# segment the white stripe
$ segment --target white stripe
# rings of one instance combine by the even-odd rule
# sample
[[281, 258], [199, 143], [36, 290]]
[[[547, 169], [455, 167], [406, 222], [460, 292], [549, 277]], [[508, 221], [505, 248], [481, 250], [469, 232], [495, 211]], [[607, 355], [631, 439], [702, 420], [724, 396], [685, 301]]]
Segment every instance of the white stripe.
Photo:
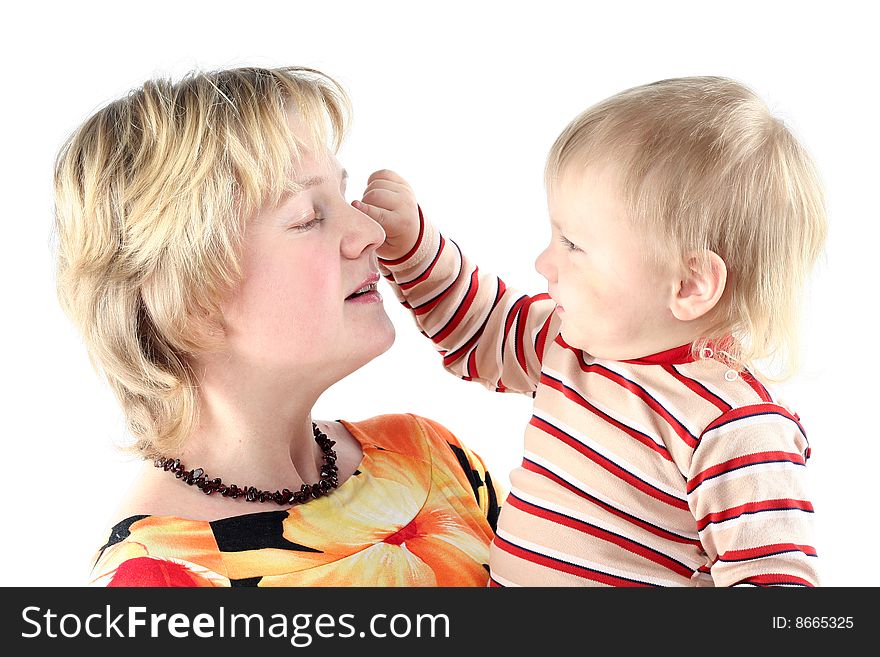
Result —
[[511, 345], [514, 345], [514, 350], [509, 357], [508, 360], [512, 358], [518, 370], [519, 368], [515, 353], [515, 323], [511, 323], [511, 329], [512, 339], [509, 335], [505, 341], [505, 328], [512, 309], [515, 304], [523, 298], [523, 295], [508, 288], [503, 295], [507, 298], [503, 306], [503, 310], [498, 328], [498, 337], [495, 350], [498, 378], [504, 379], [503, 354], [502, 344], [509, 349]]
[[[731, 383], [723, 379], [724, 374], [728, 369], [716, 361], [705, 361], [704, 360], [691, 363], [681, 364], [672, 366], [680, 375], [686, 378], [691, 379], [703, 386], [711, 393], [719, 398], [725, 403], [732, 408], [742, 405], [727, 397], [726, 394], [730, 390], [723, 390], [713, 384], [710, 380], [710, 375], [715, 376], [724, 381], [729, 388]], [[696, 369], [697, 364], [712, 363], [721, 366], [721, 370], [716, 374], [715, 372], [709, 373], [704, 372], [702, 376], [696, 376], [688, 371], [690, 369]]]
[[[399, 264], [385, 267], [394, 273], [402, 271], [406, 271], [409, 262], [413, 259], [417, 259], [424, 263], [424, 267], [416, 274], [409, 275], [403, 283], [408, 284], [424, 275], [435, 260], [440, 250], [442, 238], [439, 232], [433, 231], [427, 231], [423, 236], [423, 241], [416, 252], [410, 259]], [[435, 242], [432, 250], [423, 259], [419, 257], [422, 250], [426, 251], [431, 247], [430, 240]], [[426, 281], [422, 281], [418, 286], [424, 285]], [[397, 278], [395, 275], [394, 279], [396, 282]]]
[[[571, 436], [579, 442], [597, 452], [617, 466], [640, 479], [655, 488], [662, 491], [679, 500], [686, 501], [686, 495], [683, 490], [674, 488], [656, 480], [637, 469], [630, 462], [626, 462], [626, 467], [609, 452], [596, 442], [589, 439], [584, 434], [569, 426], [543, 410], [534, 407], [533, 413], [536, 417], [545, 421]], [[530, 424], [526, 429], [543, 433], [540, 429]]]
[[[456, 333], [460, 332], [466, 327], [470, 328], [460, 340], [455, 344], [447, 349], [448, 353], [453, 353], [462, 348], [474, 335], [484, 323], [492, 311], [492, 303], [487, 299], [486, 303], [481, 303], [480, 296], [484, 294], [482, 287], [483, 281], [477, 281], [480, 288], [471, 308], [477, 307], [481, 312], [481, 316], [475, 316], [472, 311], [468, 312], [457, 327], [449, 337], [454, 337]], [[496, 298], [498, 290], [498, 283], [496, 277], [494, 290], [490, 298], [492, 302]]]
[[658, 446], [669, 452], [663, 440], [648, 428], [633, 421], [629, 418], [625, 418], [616, 417], [614, 411], [600, 403], [597, 398], [591, 396], [580, 388], [577, 383], [563, 374], [549, 368], [543, 368], [543, 372], [561, 381], [561, 383], [567, 387], [571, 388], [599, 410], [620, 423], [644, 434], [649, 438]]
[[715, 521], [710, 523], [699, 533], [702, 540], [706, 533], [721, 528], [727, 530], [731, 528], [737, 527], [741, 524], [758, 523], [779, 522], [786, 516], [792, 516], [795, 523], [801, 524], [805, 521], [805, 517], [814, 515], [808, 511], [797, 509], [780, 509], [778, 510], [763, 510], [744, 513], [736, 517], [721, 521]]
[[[503, 577], [493, 571], [490, 573], [492, 578], [500, 584], [505, 587], [522, 587], [522, 585], [513, 582]], [[495, 549], [500, 549], [499, 547]]]
[[679, 372], [689, 378], [696, 379], [711, 392], [721, 398], [733, 408], [758, 403], [778, 403], [775, 399], [775, 394], [770, 389], [759, 382], [760, 385], [774, 401], [766, 402], [756, 390], [739, 375], [731, 382], [723, 378], [730, 368], [717, 360], [704, 359], [679, 366]]
[[[610, 567], [606, 564], [600, 564], [563, 552], [558, 551], [511, 535], [500, 528], [497, 535], [514, 545], [542, 555], [554, 558], [602, 573], [631, 580], [669, 587], [682, 586], [681, 580], [670, 580], [622, 570]], [[548, 566], [542, 566], [553, 570], [557, 570]], [[532, 564], [538, 566], [542, 564]]]
[[711, 490], [714, 486], [730, 482], [743, 477], [757, 476], [761, 476], [776, 472], [780, 472], [805, 467], [799, 463], [785, 462], [757, 463], [747, 465], [703, 481], [700, 485], [691, 492], [690, 495], [699, 494]]
[[[640, 386], [645, 392], [649, 396], [662, 406], [675, 420], [688, 430], [694, 438], [698, 438], [704, 426], [692, 424], [686, 413], [682, 411], [668, 399], [661, 395], [655, 385], [638, 380], [636, 368], [628, 369], [622, 364], [614, 361], [596, 360], [595, 363], [612, 371], [624, 378]], [[652, 412], [656, 414], [653, 408]]]
[[[449, 277], [452, 282], [451, 286], [445, 289], [442, 294], [449, 295], [440, 301], [438, 306], [426, 315], [421, 316], [426, 323], [430, 319], [434, 320], [430, 327], [424, 326], [429, 336], [434, 336], [444, 329], [460, 306], [469, 289], [469, 285], [462, 285], [458, 291], [454, 289], [459, 283], [460, 277], [470, 279], [473, 269], [463, 275], [463, 259], [460, 252], [454, 242], [447, 240], [447, 242], [456, 246], [458, 265], [458, 270], [454, 277]], [[424, 304], [437, 296], [439, 290], [433, 289], [430, 294], [414, 303], [410, 302], [414, 307]], [[454, 298], [454, 301], [444, 315], [438, 317], [439, 307], [450, 303]], [[457, 297], [451, 296], [457, 292]]]
[[[612, 500], [562, 468], [534, 453], [527, 450], [523, 453], [525, 457], [552, 472], [575, 487], [596, 498], [614, 508], [627, 512], [619, 507], [616, 501]], [[634, 514], [630, 514], [634, 517], [684, 539], [695, 540], [700, 539], [697, 533], [683, 533], [664, 524], [655, 518], [648, 519]], [[599, 524], [594, 517], [585, 515], [567, 508], [559, 506], [555, 510], [594, 524]], [[552, 509], [556, 506], [544, 499], [534, 497], [529, 494], [512, 486], [511, 490], [520, 490], [524, 499], [529, 498], [536, 505]], [[605, 528], [616, 533], [620, 533], [620, 528], [612, 528], [612, 526], [605, 526]], [[528, 474], [540, 477], [542, 475], [527, 470], [520, 469]], [[661, 539], [665, 545], [671, 542], [667, 539]], [[546, 481], [546, 477], [541, 479]]]
[[785, 416], [780, 414], [773, 408], [768, 408], [768, 413], [763, 413], [758, 415], [748, 416], [730, 421], [717, 427], [705, 432], [702, 437], [698, 448], [702, 448], [707, 440], [717, 440], [731, 433], [764, 424], [776, 424], [783, 426], [786, 434], [793, 433], [796, 442], [788, 447], [795, 447], [801, 452], [808, 446], [796, 422]]

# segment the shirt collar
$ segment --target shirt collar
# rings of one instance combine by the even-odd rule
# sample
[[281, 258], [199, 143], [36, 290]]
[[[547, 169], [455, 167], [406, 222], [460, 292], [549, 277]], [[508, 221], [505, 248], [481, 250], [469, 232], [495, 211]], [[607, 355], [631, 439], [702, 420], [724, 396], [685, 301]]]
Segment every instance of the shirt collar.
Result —
[[691, 363], [696, 360], [692, 353], [692, 343], [689, 343], [650, 355], [634, 359], [619, 361], [625, 363], [649, 365], [667, 365]]

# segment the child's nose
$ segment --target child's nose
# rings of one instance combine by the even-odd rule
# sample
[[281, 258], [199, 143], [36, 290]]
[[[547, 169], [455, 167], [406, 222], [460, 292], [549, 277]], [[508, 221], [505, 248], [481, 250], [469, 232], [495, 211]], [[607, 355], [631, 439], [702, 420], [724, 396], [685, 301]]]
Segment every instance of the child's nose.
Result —
[[555, 269], [552, 265], [549, 253], [549, 245], [538, 256], [535, 262], [535, 267], [538, 273], [550, 282], [555, 282]]

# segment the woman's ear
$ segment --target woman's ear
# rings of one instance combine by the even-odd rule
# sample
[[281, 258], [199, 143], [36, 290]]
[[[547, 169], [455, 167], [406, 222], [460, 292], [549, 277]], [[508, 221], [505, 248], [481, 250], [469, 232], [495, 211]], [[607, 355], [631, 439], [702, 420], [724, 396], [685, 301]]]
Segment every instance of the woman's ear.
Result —
[[683, 272], [674, 292], [670, 307], [672, 313], [679, 321], [691, 321], [703, 317], [716, 306], [722, 295], [726, 285], [727, 269], [723, 259], [715, 253], [709, 250], [698, 253], [692, 253], [686, 258]]

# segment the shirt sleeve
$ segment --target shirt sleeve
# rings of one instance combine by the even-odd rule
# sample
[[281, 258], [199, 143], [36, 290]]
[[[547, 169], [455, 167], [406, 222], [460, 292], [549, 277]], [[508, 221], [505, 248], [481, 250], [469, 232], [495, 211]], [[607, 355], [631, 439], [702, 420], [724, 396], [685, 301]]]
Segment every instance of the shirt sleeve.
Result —
[[558, 329], [554, 311], [555, 304], [547, 294], [528, 296], [507, 287], [500, 278], [482, 271], [463, 254], [456, 243], [447, 239], [425, 220], [420, 208], [421, 229], [418, 242], [408, 254], [398, 260], [379, 260], [380, 268], [401, 303], [410, 310], [423, 335], [431, 339], [441, 355], [446, 369], [462, 379], [478, 381], [488, 388], [501, 392], [517, 392], [533, 395], [537, 387], [545, 345]]
[[810, 452], [806, 435], [796, 416], [781, 406], [769, 402], [729, 410], [710, 424], [702, 434], [693, 455], [687, 485], [689, 507], [695, 516], [701, 541], [710, 559], [710, 571], [716, 586], [818, 586], [819, 582], [813, 532], [813, 506], [809, 498], [806, 465]]

